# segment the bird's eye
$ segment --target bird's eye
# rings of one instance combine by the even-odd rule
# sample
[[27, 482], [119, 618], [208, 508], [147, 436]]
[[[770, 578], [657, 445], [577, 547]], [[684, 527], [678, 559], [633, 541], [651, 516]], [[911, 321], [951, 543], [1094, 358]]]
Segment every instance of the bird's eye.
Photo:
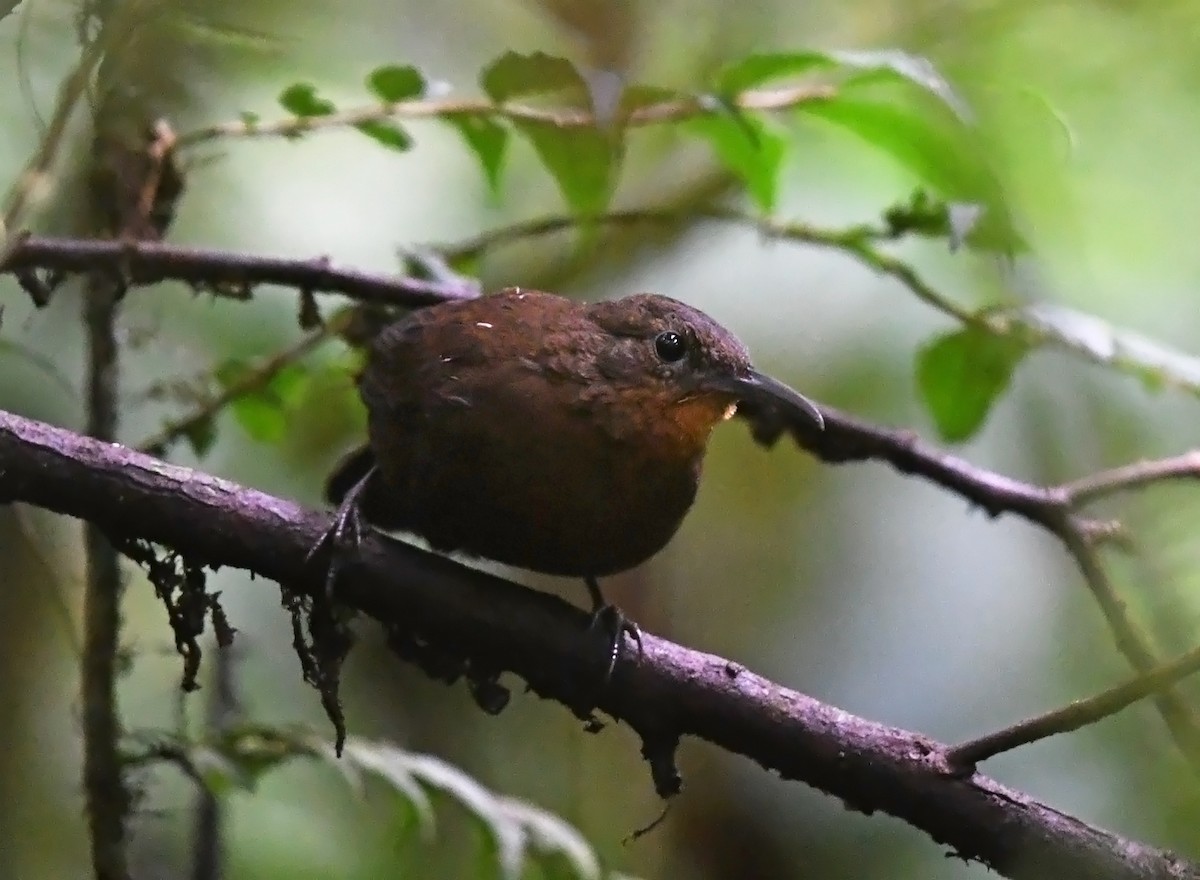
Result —
[[687, 351], [686, 341], [679, 333], [672, 331], [666, 331], [658, 335], [655, 339], [655, 350], [660, 359], [668, 363], [678, 361], [683, 358]]

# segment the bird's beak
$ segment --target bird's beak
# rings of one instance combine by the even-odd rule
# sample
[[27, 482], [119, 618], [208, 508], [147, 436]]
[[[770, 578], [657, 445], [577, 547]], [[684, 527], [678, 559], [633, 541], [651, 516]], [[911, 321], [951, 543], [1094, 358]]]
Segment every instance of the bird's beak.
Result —
[[824, 418], [815, 403], [783, 383], [752, 368], [742, 374], [713, 377], [704, 384], [710, 388], [731, 394], [740, 402], [762, 405], [811, 420], [819, 430], [824, 430]]

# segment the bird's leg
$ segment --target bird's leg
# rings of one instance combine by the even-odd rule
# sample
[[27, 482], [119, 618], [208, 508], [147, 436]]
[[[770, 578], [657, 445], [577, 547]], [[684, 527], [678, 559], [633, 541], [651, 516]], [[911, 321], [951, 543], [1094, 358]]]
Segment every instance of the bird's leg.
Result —
[[362, 538], [363, 524], [360, 508], [360, 499], [369, 482], [376, 475], [376, 467], [371, 467], [363, 477], [357, 481], [342, 499], [331, 525], [312, 546], [305, 558], [306, 565], [323, 550], [328, 549], [329, 560], [325, 581], [325, 598], [331, 601], [337, 577], [347, 557], [357, 551]]
[[602, 625], [610, 637], [609, 657], [604, 678], [605, 684], [610, 680], [623, 642], [623, 635], [627, 634], [636, 642], [639, 658], [643, 652], [642, 634], [640, 629], [636, 623], [628, 619], [618, 607], [606, 601], [594, 576], [589, 575], [584, 578], [593, 606], [589, 629]]

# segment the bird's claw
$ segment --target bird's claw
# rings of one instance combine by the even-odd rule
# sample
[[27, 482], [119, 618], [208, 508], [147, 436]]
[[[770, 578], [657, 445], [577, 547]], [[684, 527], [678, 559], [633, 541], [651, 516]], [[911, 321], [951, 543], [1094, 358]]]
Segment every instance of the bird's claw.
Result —
[[337, 510], [333, 521], [307, 552], [304, 562], [306, 566], [310, 564], [323, 553], [328, 552], [328, 564], [324, 581], [325, 599], [332, 601], [336, 581], [346, 561], [357, 552], [363, 538], [363, 525], [359, 508], [359, 497], [368, 477], [364, 477], [344, 498]]
[[644, 655], [644, 649], [641, 630], [638, 624], [626, 617], [619, 607], [611, 604], [604, 604], [594, 610], [591, 616], [588, 629], [593, 630], [601, 626], [609, 637], [608, 661], [602, 683], [607, 685], [610, 681], [626, 635], [636, 643], [638, 659]]
[[611, 679], [626, 633], [630, 636], [637, 645], [639, 659], [643, 656], [644, 651], [641, 631], [637, 624], [627, 618], [618, 607], [607, 602], [604, 598], [597, 580], [594, 576], [585, 576], [584, 581], [592, 601], [592, 614], [588, 629], [593, 630], [598, 626], [603, 625], [610, 638], [609, 643], [608, 661], [602, 684], [607, 685]]

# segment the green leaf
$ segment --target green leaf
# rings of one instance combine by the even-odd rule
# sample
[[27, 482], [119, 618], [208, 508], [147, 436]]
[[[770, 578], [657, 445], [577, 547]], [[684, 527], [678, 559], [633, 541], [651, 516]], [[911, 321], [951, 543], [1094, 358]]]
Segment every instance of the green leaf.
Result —
[[[566, 126], [534, 119], [517, 119], [512, 123], [532, 144], [539, 157], [555, 179], [569, 207], [576, 213], [591, 214], [602, 212], [607, 206], [614, 190], [623, 152], [621, 140], [594, 126]], [[487, 67], [481, 75], [481, 85], [492, 100], [501, 103], [513, 98], [551, 93], [568, 93], [564, 100], [568, 105], [596, 110], [597, 97], [613, 98], [611, 104], [624, 99], [624, 93], [611, 95], [605, 83], [598, 81], [596, 92], [573, 64], [566, 59], [539, 52], [527, 55], [507, 52]], [[488, 131], [486, 146], [498, 162], [503, 143], [494, 131]], [[470, 144], [473, 137], [464, 132]], [[483, 158], [473, 142], [472, 147]], [[485, 173], [491, 173], [485, 163]]]
[[[277, 445], [286, 435], [291, 411], [301, 402], [311, 382], [311, 375], [307, 369], [299, 364], [289, 364], [275, 372], [263, 386], [248, 388], [233, 400], [230, 407], [237, 421], [253, 440]], [[239, 360], [229, 360], [215, 370], [216, 380], [227, 389], [238, 388], [244, 383], [253, 383], [254, 372], [250, 366]]]
[[369, 743], [348, 743], [354, 753], [346, 752], [347, 758], [352, 760], [359, 769], [372, 773], [389, 785], [411, 809], [409, 817], [417, 822], [423, 839], [429, 839], [435, 831], [435, 817], [431, 800], [412, 772], [411, 764], [399, 756], [408, 755], [386, 746], [376, 747]]
[[963, 122], [947, 104], [926, 89], [914, 87], [909, 79], [887, 69], [862, 75], [843, 84], [832, 99], [799, 104], [795, 111], [805, 116], [822, 119], [849, 132], [894, 159], [947, 202], [982, 205], [986, 211], [969, 236], [970, 244], [1012, 250], [1020, 245], [1006, 208], [999, 182], [987, 161], [987, 150], [975, 130]]
[[926, 189], [916, 189], [907, 201], [890, 206], [884, 213], [883, 217], [891, 236], [897, 238], [910, 234], [914, 234], [933, 237], [949, 237], [953, 231], [948, 204], [930, 196]]
[[520, 880], [531, 863], [541, 869], [542, 876], [575, 880], [599, 880], [601, 869], [596, 853], [574, 827], [560, 818], [531, 804], [497, 795], [458, 768], [434, 756], [407, 752], [389, 744], [351, 738], [345, 745], [344, 761], [384, 782], [415, 810], [418, 822], [426, 832], [433, 829], [433, 803], [426, 792], [439, 792], [457, 803], [470, 815], [481, 832], [481, 849], [478, 876], [491, 876], [498, 872], [506, 880]]
[[312, 748], [296, 736], [277, 728], [249, 725], [224, 732], [214, 739], [197, 742], [175, 740], [178, 749], [186, 752], [187, 760], [209, 790], [218, 795], [227, 794], [234, 790], [251, 791], [264, 774], [297, 756], [314, 754]]
[[779, 174], [786, 151], [787, 143], [783, 135], [765, 121], [734, 109], [726, 113], [701, 116], [684, 123], [685, 130], [697, 135], [708, 141], [720, 162], [745, 184], [751, 197], [764, 212], [772, 211], [776, 202]]
[[917, 353], [916, 376], [920, 392], [942, 438], [953, 443], [970, 438], [982, 425], [991, 407], [1006, 389], [1016, 366], [1029, 349], [1025, 343], [1008, 336], [998, 336], [981, 329], [969, 328], [939, 336]]
[[214, 369], [214, 377], [219, 384], [227, 389], [234, 386], [242, 381], [251, 373], [252, 369], [248, 362], [237, 358], [233, 358], [223, 362]]
[[715, 88], [723, 95], [732, 96], [763, 83], [820, 71], [842, 70], [868, 75], [879, 73], [882, 78], [906, 80], [936, 97], [963, 119], [969, 119], [970, 112], [966, 104], [928, 59], [899, 50], [886, 50], [815, 51], [754, 54], [728, 64], [719, 71], [715, 78]]
[[724, 66], [716, 75], [714, 85], [719, 94], [731, 97], [769, 81], [793, 77], [816, 70], [827, 70], [838, 66], [837, 60], [829, 54], [818, 52], [754, 54]]
[[209, 791], [215, 795], [226, 795], [236, 790], [248, 790], [249, 786], [246, 778], [240, 771], [236, 764], [219, 750], [206, 746], [197, 746], [189, 750], [187, 756], [192, 768]]
[[303, 364], [291, 363], [276, 371], [270, 382], [264, 390], [264, 395], [276, 400], [285, 408], [294, 408], [302, 402], [311, 382], [311, 373]]
[[283, 108], [297, 117], [312, 117], [328, 115], [336, 111], [336, 107], [332, 102], [318, 95], [315, 86], [309, 83], [295, 83], [283, 90], [278, 99]]
[[488, 117], [472, 114], [455, 114], [443, 118], [457, 129], [479, 162], [492, 195], [499, 195], [500, 180], [508, 143], [509, 133], [506, 128]]
[[447, 263], [451, 270], [465, 277], [472, 277], [477, 278], [481, 276], [481, 249], [477, 248], [469, 248], [471, 249], [452, 252], [446, 255]]
[[964, 101], [928, 59], [898, 50], [851, 50], [829, 52], [829, 58], [842, 65], [869, 73], [878, 72], [885, 79], [899, 78], [912, 83], [939, 99], [962, 120], [969, 120], [972, 114]]
[[424, 77], [416, 68], [410, 65], [399, 66], [389, 65], [377, 68], [370, 73], [367, 79], [368, 88], [383, 101], [393, 103], [423, 96], [427, 87]]
[[1087, 359], [1137, 377], [1150, 390], [1178, 388], [1200, 397], [1200, 358], [1172, 348], [1145, 336], [1115, 327], [1098, 317], [1064, 307], [1048, 304], [1038, 304], [992, 313], [995, 317], [1015, 322], [1035, 344], [1046, 344], [1068, 350]]
[[275, 445], [282, 441], [285, 436], [288, 422], [287, 416], [278, 402], [257, 395], [240, 397], [232, 403], [231, 410], [239, 424], [254, 441]]
[[587, 94], [586, 84], [574, 65], [566, 59], [540, 52], [527, 55], [509, 51], [492, 62], [482, 73], [480, 83], [486, 94], [496, 103], [502, 103], [515, 97], [566, 90], [579, 90], [581, 94]]
[[384, 146], [401, 152], [409, 150], [412, 146], [412, 140], [405, 130], [395, 123], [382, 120], [368, 120], [355, 124], [356, 129]]
[[520, 829], [510, 823], [505, 822], [498, 816], [484, 816], [472, 810], [472, 817], [478, 830], [481, 844], [478, 851], [476, 876], [494, 876], [497, 872], [492, 866], [498, 869], [499, 876], [505, 880], [520, 880], [525, 872], [526, 856], [526, 842]]
[[897, 89], [870, 82], [861, 88], [848, 83], [836, 97], [826, 101], [800, 105], [797, 112], [824, 119], [849, 131], [879, 150], [888, 154], [945, 198], [984, 196], [992, 184], [973, 143], [974, 137], [955, 122], [949, 114], [938, 114], [937, 108]]
[[[600, 865], [592, 848], [575, 827], [559, 817], [530, 803], [512, 798], [498, 798], [505, 815], [524, 829], [531, 851], [552, 877], [559, 876], [582, 878], [599, 878], [601, 871]], [[563, 861], [571, 870], [565, 874], [560, 870]]]
[[569, 207], [577, 214], [592, 215], [602, 213], [608, 205], [614, 191], [622, 157], [620, 142], [591, 127], [562, 127], [552, 123], [533, 120], [520, 120], [514, 123], [520, 132], [529, 139], [543, 163], [555, 179]]
[[211, 449], [216, 439], [216, 422], [211, 416], [192, 423], [188, 425], [184, 433], [184, 437], [197, 458], [203, 458]]
[[897, 238], [910, 234], [947, 239], [952, 251], [961, 247], [979, 226], [982, 209], [977, 203], [944, 202], [934, 198], [924, 189], [917, 189], [907, 202], [899, 203], [888, 208], [883, 215], [890, 237]]

